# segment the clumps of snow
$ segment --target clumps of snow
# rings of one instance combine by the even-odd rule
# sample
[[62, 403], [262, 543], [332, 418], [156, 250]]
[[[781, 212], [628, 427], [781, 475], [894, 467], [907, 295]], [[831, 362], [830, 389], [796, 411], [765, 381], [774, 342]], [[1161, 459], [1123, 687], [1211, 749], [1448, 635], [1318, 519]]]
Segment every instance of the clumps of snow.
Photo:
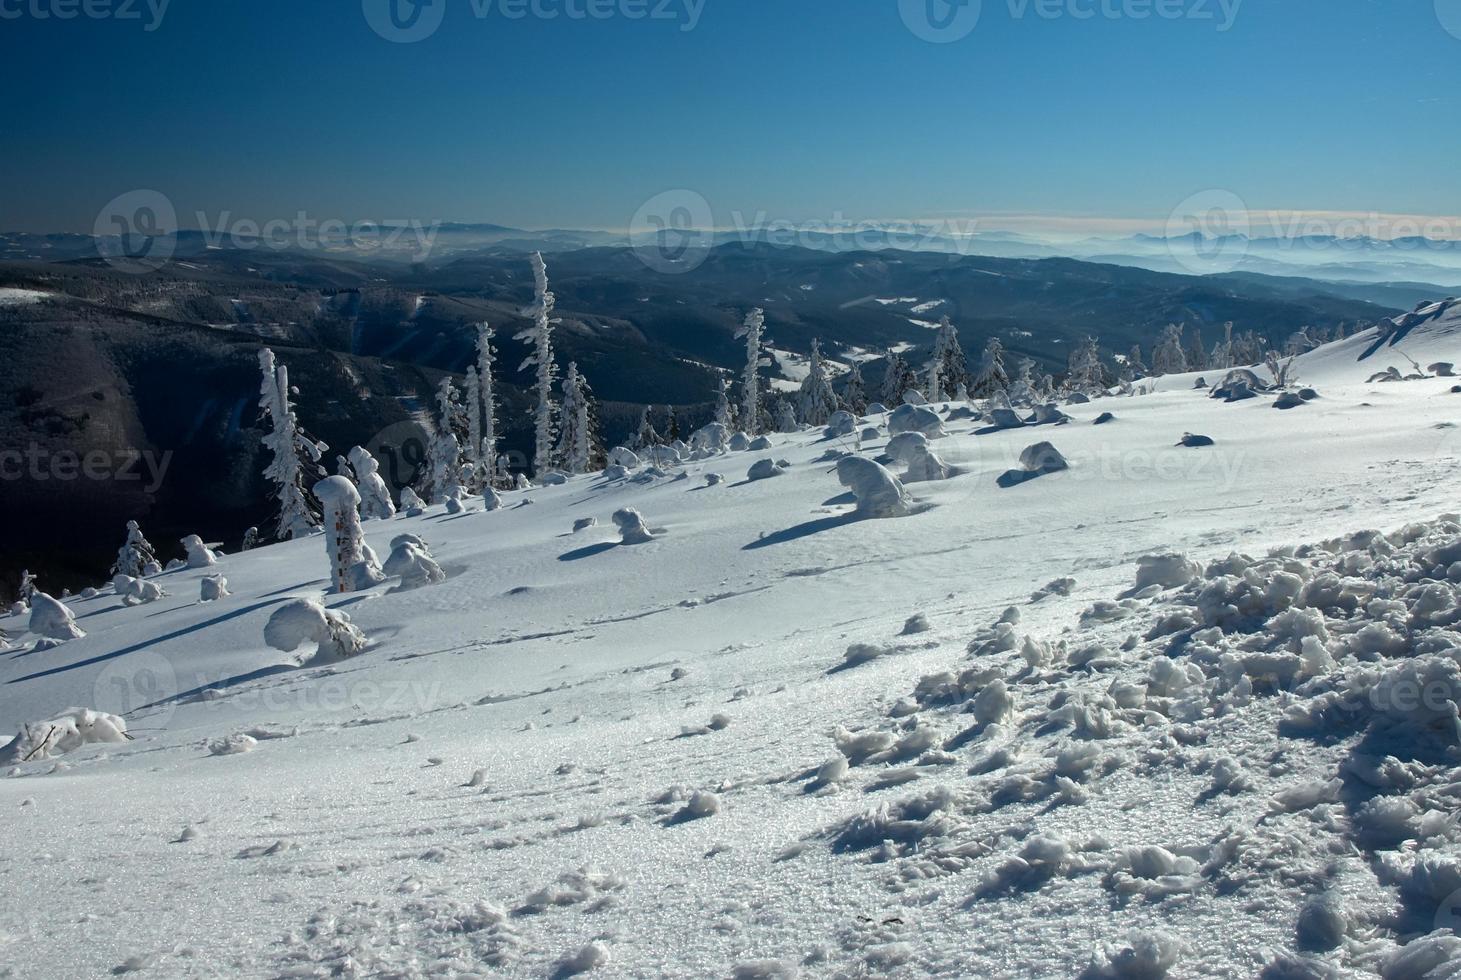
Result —
[[1215, 440], [1205, 435], [1189, 433], [1184, 433], [1182, 437], [1177, 444], [1179, 447], [1198, 448], [1209, 447], [1215, 445]]
[[1184, 586], [1196, 579], [1203, 573], [1200, 566], [1183, 555], [1175, 553], [1164, 553], [1141, 556], [1137, 562], [1136, 582], [1132, 594], [1141, 592], [1152, 586], [1157, 586], [1164, 590]]
[[848, 759], [844, 756], [840, 756], [828, 760], [819, 767], [808, 786], [809, 791], [832, 786], [842, 781], [848, 774], [850, 767]]
[[229, 596], [228, 583], [226, 577], [220, 574], [216, 574], [203, 577], [200, 582], [200, 601], [206, 602], [217, 601]]
[[415, 534], [402, 534], [394, 538], [391, 543], [392, 552], [381, 569], [386, 577], [400, 578], [400, 589], [407, 590], [438, 584], [446, 580], [445, 573], [433, 557], [425, 541]]
[[700, 819], [712, 816], [720, 812], [721, 802], [716, 794], [704, 791], [694, 791], [682, 807], [670, 819], [669, 823], [681, 823]]
[[575, 534], [598, 526], [598, 518], [590, 516], [576, 519], [573, 525], [572, 530]]
[[1350, 920], [1344, 909], [1342, 896], [1328, 893], [1310, 899], [1300, 911], [1296, 926], [1296, 942], [1300, 949], [1311, 951], [1327, 951], [1337, 948], [1343, 941], [1350, 929]]
[[1291, 391], [1286, 391], [1279, 394], [1273, 403], [1273, 407], [1282, 410], [1286, 410], [1302, 406], [1308, 401], [1302, 397], [1300, 393]]
[[423, 515], [427, 506], [413, 488], [408, 486], [401, 489], [400, 497], [400, 508], [406, 517], [415, 517]]
[[1094, 955], [1090, 966], [1084, 975], [1087, 980], [1160, 980], [1168, 975], [1181, 957], [1183, 945], [1176, 937], [1161, 931], [1142, 931], [1131, 935], [1128, 945], [1117, 949], [1105, 946]]
[[635, 508], [625, 508], [617, 511], [612, 515], [612, 519], [621, 536], [621, 544], [632, 545], [646, 543], [653, 540], [653, 533], [645, 523], [643, 517]]
[[839, 410], [831, 416], [824, 430], [824, 437], [828, 439], [851, 437], [857, 430], [857, 420], [855, 416], [844, 410]]
[[832, 831], [833, 849], [840, 851], [856, 851], [879, 848], [884, 857], [896, 857], [910, 852], [926, 841], [950, 836], [962, 829], [965, 823], [959, 812], [960, 797], [949, 786], [942, 786], [892, 802], [886, 803], [845, 820]]
[[129, 740], [126, 722], [120, 716], [92, 709], [71, 707], [52, 718], [24, 726], [16, 737], [6, 746], [0, 749], [0, 763], [6, 764], [47, 759], [74, 751], [85, 745], [100, 743], [120, 743]]
[[601, 942], [595, 941], [587, 944], [576, 951], [560, 959], [557, 963], [554, 974], [557, 978], [581, 975], [606, 965], [610, 958], [607, 948]]
[[117, 573], [113, 578], [113, 587], [116, 594], [121, 598], [124, 605], [129, 607], [158, 601], [166, 596], [164, 590], [154, 582]]
[[955, 471], [925, 444], [915, 449], [909, 462], [904, 478], [908, 482], [933, 482], [949, 479]]
[[911, 502], [903, 486], [897, 478], [883, 466], [872, 460], [856, 456], [848, 456], [838, 461], [837, 468], [839, 482], [850, 489], [857, 501], [855, 513], [861, 518], [886, 518], [906, 516], [909, 512]]
[[1039, 602], [1051, 596], [1057, 596], [1068, 597], [1073, 591], [1076, 583], [1073, 578], [1066, 577], [1053, 580], [1031, 594], [1031, 603]]
[[258, 739], [248, 734], [238, 733], [210, 741], [207, 747], [211, 756], [223, 756], [241, 754], [252, 751], [258, 746]]
[[894, 462], [905, 465], [911, 463], [916, 455], [928, 449], [928, 438], [922, 432], [914, 431], [907, 431], [894, 436], [889, 440], [884, 450], [886, 456]]
[[927, 632], [932, 628], [925, 614], [921, 613], [917, 613], [907, 619], [901, 631], [901, 635], [912, 635]]
[[641, 464], [638, 455], [626, 447], [616, 446], [607, 453], [607, 464], [624, 467], [627, 471], [637, 469]]
[[946, 435], [941, 417], [934, 411], [924, 405], [905, 404], [890, 412], [887, 425], [890, 435], [896, 435], [907, 432], [918, 432], [929, 438], [938, 438]]
[[866, 643], [854, 643], [848, 647], [844, 654], [843, 662], [839, 665], [839, 669], [845, 669], [861, 665], [891, 654], [895, 652], [894, 648]]
[[85, 637], [86, 633], [77, 625], [72, 610], [62, 602], [43, 592], [34, 592], [31, 596], [29, 631], [37, 636], [59, 641], [66, 641]]
[[1021, 469], [1007, 471], [998, 478], [998, 484], [1002, 487], [1008, 488], [1041, 476], [1069, 469], [1069, 464], [1060, 452], [1049, 442], [1042, 442], [1030, 446], [1023, 450], [1020, 457]]
[[1116, 416], [1110, 412], [1103, 412], [1093, 420], [1093, 425], [1101, 425], [1109, 423], [1115, 420]]
[[208, 567], [217, 564], [217, 555], [197, 534], [184, 536], [180, 541], [186, 553], [186, 567], [194, 569]]
[[625, 880], [616, 874], [583, 868], [563, 874], [553, 883], [529, 894], [514, 912], [519, 915], [541, 914], [553, 908], [586, 905], [590, 907], [605, 907], [612, 902], [612, 895], [625, 887]]
[[776, 461], [769, 459], [762, 459], [757, 461], [749, 468], [747, 476], [748, 481], [757, 481], [777, 477], [783, 475], [784, 471]]
[[264, 642], [272, 648], [287, 653], [293, 653], [302, 646], [312, 643], [318, 648], [307, 663], [324, 663], [353, 656], [365, 648], [368, 639], [343, 611], [327, 609], [314, 599], [297, 599], [286, 603], [273, 613], [264, 628]]
[[772, 442], [768, 436], [762, 435], [750, 441], [747, 447], [750, 451], [762, 452], [772, 450]]

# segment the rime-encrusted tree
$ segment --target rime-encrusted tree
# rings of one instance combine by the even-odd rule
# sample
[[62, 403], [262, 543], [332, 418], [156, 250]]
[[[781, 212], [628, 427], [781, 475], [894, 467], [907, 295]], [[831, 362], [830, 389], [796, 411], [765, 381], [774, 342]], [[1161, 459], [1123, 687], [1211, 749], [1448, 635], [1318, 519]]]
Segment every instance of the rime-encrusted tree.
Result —
[[865, 414], [868, 404], [864, 380], [858, 363], [854, 360], [845, 379], [841, 400], [845, 408], [855, 415]]
[[1224, 324], [1224, 337], [1214, 347], [1210, 357], [1208, 366], [1215, 370], [1227, 370], [1233, 367], [1233, 324], [1230, 320]]
[[991, 337], [987, 343], [981, 362], [980, 368], [970, 389], [971, 394], [977, 398], [987, 399], [1008, 389], [1010, 382], [1004, 362], [1004, 347], [998, 337]]
[[336, 460], [336, 473], [355, 483], [355, 475], [347, 458], [342, 455], [337, 455]]
[[443, 504], [449, 498], [461, 495], [461, 444], [456, 431], [463, 423], [456, 391], [449, 377], [443, 377], [438, 387], [437, 398], [438, 415], [428, 453], [428, 467], [424, 481], [427, 498], [434, 504]]
[[396, 509], [387, 485], [379, 473], [379, 463], [365, 448], [357, 446], [350, 451], [350, 461], [356, 477], [356, 485], [361, 498], [360, 513], [363, 519], [388, 519], [395, 516]]
[[1129, 380], [1137, 380], [1146, 376], [1149, 372], [1144, 360], [1140, 344], [1134, 344], [1127, 356], [1126, 363], [1126, 368], [1130, 375]]
[[533, 470], [539, 476], [551, 467], [555, 436], [554, 411], [552, 392], [556, 374], [551, 337], [553, 320], [552, 315], [556, 301], [553, 293], [549, 291], [546, 266], [540, 253], [535, 252], [531, 259], [535, 282], [535, 298], [533, 304], [524, 311], [524, 315], [532, 317], [533, 325], [516, 334], [516, 339], [533, 344], [533, 353], [521, 364], [520, 371], [533, 366], [536, 370], [535, 392], [538, 399], [534, 415], [535, 444]]
[[1287, 357], [1294, 357], [1313, 349], [1316, 345], [1309, 333], [1310, 327], [1303, 327], [1290, 335], [1285, 344], [1283, 353]]
[[1195, 371], [1208, 370], [1208, 354], [1202, 336], [1200, 324], [1194, 324], [1190, 344], [1190, 348], [1187, 354], [1188, 369]]
[[743, 396], [742, 423], [746, 432], [755, 435], [760, 429], [760, 391], [759, 370], [761, 362], [761, 346], [765, 320], [764, 311], [758, 307], [750, 311], [735, 336], [746, 340], [747, 360], [743, 376]]
[[476, 494], [489, 482], [489, 468], [484, 461], [480, 405], [481, 401], [480, 381], [476, 365], [468, 368], [465, 377], [463, 394], [467, 425], [467, 435], [464, 454], [470, 475], [466, 480], [469, 489]]
[[947, 315], [942, 317], [936, 337], [933, 354], [928, 369], [929, 384], [927, 393], [930, 401], [942, 401], [962, 386], [967, 386], [969, 382], [966, 357], [958, 340], [958, 332]]
[[733, 430], [735, 422], [735, 410], [729, 399], [729, 387], [726, 379], [722, 377], [718, 381], [717, 399], [714, 415], [714, 421], [725, 426], [727, 430]]
[[789, 398], [783, 397], [778, 400], [776, 415], [776, 428], [779, 433], [793, 433], [799, 431], [799, 425], [792, 402]]
[[1157, 376], [1183, 373], [1188, 369], [1186, 356], [1183, 345], [1183, 331], [1181, 325], [1169, 324], [1162, 333], [1157, 344], [1153, 350], [1152, 372]]
[[286, 365], [278, 364], [273, 351], [264, 347], [259, 354], [262, 377], [260, 408], [272, 427], [264, 439], [264, 444], [273, 456], [263, 475], [276, 486], [275, 498], [279, 509], [275, 527], [275, 538], [285, 540], [316, 532], [320, 527], [320, 512], [309, 491], [325, 474], [320, 462], [327, 445], [312, 438], [300, 426], [291, 404], [291, 391]]
[[379, 583], [383, 578], [377, 557], [365, 542], [358, 509], [361, 499], [354, 484], [341, 475], [320, 480], [312, 491], [322, 504], [326, 531], [324, 537], [331, 566], [332, 590], [337, 593], [354, 592]]
[[585, 383], [577, 368], [576, 362], [571, 362], [562, 384], [561, 421], [559, 442], [556, 455], [560, 466], [570, 474], [579, 474], [589, 472], [592, 441], [589, 401]]
[[809, 359], [809, 370], [799, 389], [797, 410], [802, 421], [810, 425], [825, 425], [832, 414], [838, 410], [839, 403], [829, 378], [818, 339], [813, 339]]
[[1255, 332], [1250, 330], [1245, 332], [1234, 339], [1232, 347], [1232, 357], [1234, 366], [1253, 366], [1262, 363], [1268, 346], [1266, 340]]
[[476, 402], [469, 400], [468, 410], [471, 417], [479, 420], [479, 429], [473, 461], [478, 464], [481, 474], [478, 479], [484, 486], [490, 484], [495, 476], [495, 466], [498, 455], [497, 447], [498, 439], [495, 391], [493, 372], [495, 361], [495, 351], [491, 343], [495, 335], [489, 323], [483, 322], [477, 326], [477, 362], [475, 366], [478, 385], [478, 394]]
[[1072, 352], [1069, 359], [1069, 387], [1074, 391], [1089, 395], [1102, 394], [1105, 390], [1105, 370], [1101, 360], [1098, 341], [1093, 337], [1087, 335]]
[[673, 407], [674, 406], [666, 405], [665, 410], [667, 421], [666, 439], [671, 443], [679, 440], [681, 435], [678, 419]]
[[652, 423], [650, 407], [646, 406], [642, 411], [640, 422], [631, 448], [637, 452], [661, 444], [662, 439]]
[[134, 578], [139, 578], [152, 573], [148, 571], [149, 566], [156, 567], [158, 564], [154, 548], [141, 532], [138, 522], [134, 520], [126, 523], [127, 534], [125, 542], [118, 552], [118, 557], [111, 569], [111, 575], [124, 575]]
[[899, 353], [890, 349], [886, 356], [886, 367], [880, 393], [887, 408], [892, 409], [902, 404], [905, 394], [917, 386], [916, 374]]

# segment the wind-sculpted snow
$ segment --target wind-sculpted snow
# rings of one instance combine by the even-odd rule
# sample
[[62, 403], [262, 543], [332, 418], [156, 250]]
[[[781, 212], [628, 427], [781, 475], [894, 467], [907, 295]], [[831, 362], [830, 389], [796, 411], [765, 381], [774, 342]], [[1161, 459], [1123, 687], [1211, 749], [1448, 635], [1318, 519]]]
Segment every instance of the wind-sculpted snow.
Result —
[[[935, 402], [947, 478], [907, 485], [919, 499], [897, 520], [865, 520], [839, 471], [892, 457], [885, 428], [828, 442], [823, 428], [767, 435], [756, 455], [619, 456], [620, 473], [499, 491], [500, 509], [404, 501], [420, 514], [360, 522], [391, 579], [353, 593], [333, 594], [327, 550], [318, 538], [217, 556], [213, 567], [139, 570], [151, 599], [138, 605], [127, 582], [63, 599], [85, 636], [57, 642], [29, 632], [27, 614], [1, 622], [0, 721], [12, 741], [0, 793], [11, 848], [1, 854], [0, 963], [18, 976], [558, 976], [1444, 977], [1460, 953], [1457, 697], [1461, 526], [1453, 518], [1458, 460], [1450, 379], [1365, 383], [1351, 350], [1347, 371], [1299, 376], [1323, 393], [1294, 411], [1271, 411], [1271, 395], [1227, 404], [1191, 387], [1061, 407], [1072, 420], [1035, 436]], [[76, 706], [125, 723], [125, 736], [26, 755]], [[995, 480], [1046, 435], [1071, 466], [1007, 491]], [[631, 509], [649, 519], [652, 542], [625, 547], [614, 514]], [[359, 636], [345, 657], [313, 650], [346, 615]], [[290, 653], [265, 643], [265, 626], [283, 609], [294, 640]], [[1173, 445], [1184, 430], [1215, 440], [1200, 451]], [[776, 479], [744, 480], [758, 458], [781, 470]], [[226, 576], [227, 593], [199, 602], [207, 577]], [[1461, 359], [1429, 334], [1433, 363]], [[1429, 319], [1388, 350], [1406, 351]]]

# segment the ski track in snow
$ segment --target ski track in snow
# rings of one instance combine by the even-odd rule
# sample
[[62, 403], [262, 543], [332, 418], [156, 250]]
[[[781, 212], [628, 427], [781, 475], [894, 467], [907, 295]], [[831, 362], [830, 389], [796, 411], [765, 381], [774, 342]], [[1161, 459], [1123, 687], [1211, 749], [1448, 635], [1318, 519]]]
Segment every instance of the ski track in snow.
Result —
[[[965, 420], [932, 445], [959, 475], [907, 487], [928, 508], [908, 518], [827, 522], [848, 512], [819, 431], [772, 437], [784, 476], [733, 486], [763, 453], [735, 453], [687, 464], [688, 480], [608, 483], [596, 477], [510, 495], [503, 511], [365, 523], [377, 552], [402, 530], [421, 534], [451, 576], [437, 587], [324, 597], [324, 542], [280, 544], [156, 578], [167, 598], [125, 610], [111, 594], [69, 601], [88, 637], [46, 650], [0, 650], [0, 722], [8, 733], [74, 705], [124, 714], [135, 738], [16, 765], [0, 785], [9, 843], [0, 855], [0, 976], [647, 976], [1162, 976], [1254, 977], [1285, 958], [1366, 976], [1386, 968], [1401, 941], [1442, 971], [1461, 957], [1434, 929], [1458, 871], [1461, 759], [1440, 721], [1358, 712], [1339, 725], [1316, 708], [1331, 691], [1372, 693], [1390, 661], [1363, 651], [1300, 682], [1275, 680], [1302, 660], [1285, 646], [1287, 576], [1307, 586], [1340, 561], [1350, 588], [1395, 595], [1393, 564], [1461, 534], [1445, 525], [1267, 559], [1271, 548], [1312, 544], [1376, 526], [1389, 532], [1457, 510], [1461, 441], [1436, 427], [1461, 415], [1450, 381], [1363, 384], [1383, 353], [1357, 364], [1351, 340], [1301, 359], [1299, 378], [1322, 398], [1288, 412], [1264, 398], [1224, 405], [1175, 376], [1141, 397], [1070, 406], [1071, 424], [983, 434]], [[262, 643], [262, 625], [278, 604], [301, 595], [347, 611], [373, 644], [335, 666], [299, 668]], [[1198, 596], [1230, 552], [1253, 556], [1254, 611], [1229, 634], [1199, 622], [1163, 632], [1174, 614], [1223, 616]], [[1386, 639], [1359, 629], [1372, 620], [1424, 632], [1413, 606], [1324, 612], [1335, 650]], [[1050, 439], [1073, 467], [1006, 490], [994, 483], [1029, 444]], [[1143, 555], [1185, 553], [1194, 582], [1127, 599]], [[629, 505], [669, 532], [648, 544], [616, 547], [607, 515]], [[1303, 948], [1327, 920], [1304, 907], [1325, 896], [1350, 925], [1334, 950]], [[1461, 333], [1410, 338], [1417, 352], [1457, 354]], [[201, 575], [226, 574], [232, 597], [197, 603]], [[1188, 430], [1217, 440], [1207, 451], [1174, 447]], [[1032, 602], [1037, 589], [1068, 575], [1075, 586]], [[728, 484], [700, 490], [705, 472], [725, 473]], [[601, 526], [565, 535], [585, 515]], [[0, 621], [20, 641], [24, 622]]]

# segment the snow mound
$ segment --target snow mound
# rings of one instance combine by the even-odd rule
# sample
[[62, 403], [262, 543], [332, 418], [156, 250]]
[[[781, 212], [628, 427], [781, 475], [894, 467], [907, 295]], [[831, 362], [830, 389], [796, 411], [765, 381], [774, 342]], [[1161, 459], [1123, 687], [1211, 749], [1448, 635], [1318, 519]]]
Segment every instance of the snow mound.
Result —
[[126, 723], [120, 716], [92, 709], [73, 707], [50, 719], [26, 725], [8, 745], [0, 749], [0, 763], [14, 763], [47, 759], [73, 751], [87, 744], [102, 743], [120, 743], [128, 740]]
[[273, 613], [264, 628], [264, 641], [269, 646], [284, 653], [292, 653], [308, 643], [317, 644], [317, 651], [308, 662], [319, 663], [350, 657], [363, 650], [367, 642], [365, 635], [351, 623], [349, 615], [339, 610], [327, 609], [313, 599], [296, 599], [285, 604]]

